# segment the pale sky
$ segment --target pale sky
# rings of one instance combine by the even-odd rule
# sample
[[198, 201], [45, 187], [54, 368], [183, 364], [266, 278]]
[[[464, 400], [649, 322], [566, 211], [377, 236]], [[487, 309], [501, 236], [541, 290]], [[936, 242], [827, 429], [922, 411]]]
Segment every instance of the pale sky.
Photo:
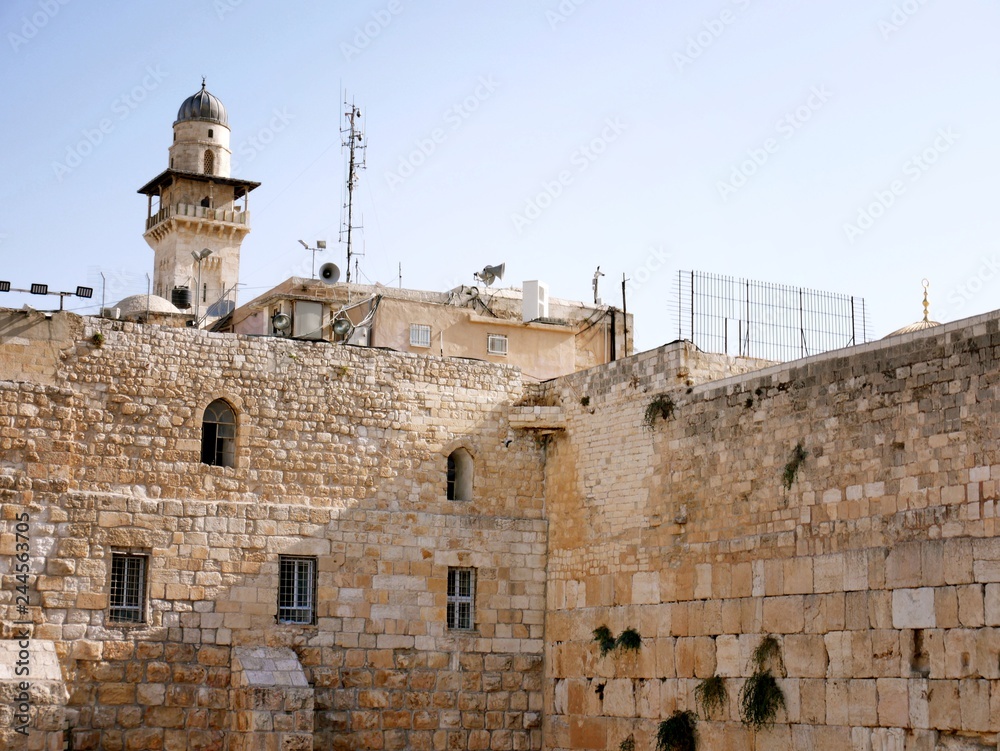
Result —
[[[921, 278], [930, 279], [931, 318], [946, 322], [1000, 307], [1000, 97], [1000, 5], [994, 0], [687, 0], [669, 3], [588, 1], [274, 3], [263, 0], [175, 0], [170, 3], [63, 0], [8, 0], [0, 6], [0, 80], [7, 100], [0, 112], [0, 276], [17, 288], [46, 282], [53, 291], [95, 286], [93, 305], [68, 297], [67, 308], [96, 313], [104, 271], [107, 303], [144, 290], [153, 254], [142, 238], [147, 200], [135, 191], [166, 168], [173, 120], [182, 101], [199, 89], [202, 76], [228, 109], [236, 176], [263, 183], [250, 197], [251, 232], [242, 246], [241, 303], [292, 275], [309, 276], [311, 256], [297, 241], [325, 239], [330, 248], [316, 259], [345, 265], [339, 234], [345, 163], [340, 144], [344, 89], [362, 110], [369, 147], [354, 209], [363, 221], [360, 280], [396, 286], [400, 264], [405, 287], [440, 291], [473, 280], [473, 271], [505, 261], [504, 286], [540, 278], [557, 298], [592, 300], [591, 278], [600, 265], [602, 300], [620, 307], [622, 274], [631, 279], [627, 309], [636, 316], [636, 348], [649, 349], [676, 338], [676, 271], [694, 269], [863, 297], [874, 338], [921, 318]], [[0, 306], [58, 307], [58, 299], [0, 292]]]

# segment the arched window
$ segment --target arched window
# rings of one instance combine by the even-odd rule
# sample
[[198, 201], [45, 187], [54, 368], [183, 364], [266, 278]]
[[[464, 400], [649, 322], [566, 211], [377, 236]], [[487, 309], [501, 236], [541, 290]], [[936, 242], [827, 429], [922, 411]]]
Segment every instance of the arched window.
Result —
[[474, 463], [472, 455], [464, 448], [458, 448], [449, 455], [447, 462], [447, 500], [472, 501], [473, 485]]
[[205, 410], [202, 427], [202, 444], [201, 461], [205, 464], [228, 467], [235, 466], [236, 417], [232, 407], [225, 401], [220, 399], [212, 402]]
[[210, 175], [214, 174], [214, 153], [210, 150], [206, 150], [204, 156], [204, 166], [203, 173]]

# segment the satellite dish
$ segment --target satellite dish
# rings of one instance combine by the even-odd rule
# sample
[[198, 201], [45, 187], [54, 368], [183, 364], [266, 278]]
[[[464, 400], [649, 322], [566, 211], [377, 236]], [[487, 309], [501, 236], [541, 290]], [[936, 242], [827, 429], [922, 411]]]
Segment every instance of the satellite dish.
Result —
[[319, 270], [319, 276], [322, 281], [328, 284], [334, 284], [339, 281], [341, 274], [339, 267], [333, 263], [326, 263], [321, 266]]
[[292, 321], [291, 317], [288, 314], [281, 312], [274, 314], [271, 320], [273, 329], [279, 333], [286, 332], [291, 327]]
[[483, 282], [486, 286], [490, 286], [497, 278], [502, 280], [505, 269], [505, 263], [493, 266], [487, 266], [480, 272], [476, 272], [474, 276]]
[[334, 321], [332, 328], [335, 335], [342, 337], [349, 334], [353, 327], [351, 321], [345, 318], [339, 318]]

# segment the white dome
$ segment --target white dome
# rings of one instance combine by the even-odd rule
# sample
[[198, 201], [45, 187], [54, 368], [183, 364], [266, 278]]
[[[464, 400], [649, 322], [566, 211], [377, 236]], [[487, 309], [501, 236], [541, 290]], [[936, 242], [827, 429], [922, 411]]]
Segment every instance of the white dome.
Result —
[[150, 313], [161, 313], [182, 314], [182, 311], [175, 307], [171, 302], [160, 296], [139, 294], [123, 298], [115, 307], [119, 308], [122, 316], [126, 316], [146, 313], [147, 309]]

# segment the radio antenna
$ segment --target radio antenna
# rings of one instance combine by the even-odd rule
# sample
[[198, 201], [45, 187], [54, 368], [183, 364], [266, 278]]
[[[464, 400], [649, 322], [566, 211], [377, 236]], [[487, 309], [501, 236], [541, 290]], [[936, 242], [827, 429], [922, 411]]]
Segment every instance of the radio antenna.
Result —
[[348, 105], [345, 91], [344, 112], [345, 122], [341, 129], [342, 141], [342, 148], [347, 150], [348, 155], [347, 188], [347, 197], [344, 206], [344, 218], [340, 234], [342, 243], [346, 241], [347, 262], [346, 267], [346, 282], [351, 283], [351, 255], [364, 255], [353, 253], [352, 232], [356, 229], [364, 229], [361, 225], [353, 226], [353, 193], [359, 179], [358, 171], [367, 167], [365, 163], [367, 144], [360, 126], [362, 114], [359, 108], [352, 102]]

